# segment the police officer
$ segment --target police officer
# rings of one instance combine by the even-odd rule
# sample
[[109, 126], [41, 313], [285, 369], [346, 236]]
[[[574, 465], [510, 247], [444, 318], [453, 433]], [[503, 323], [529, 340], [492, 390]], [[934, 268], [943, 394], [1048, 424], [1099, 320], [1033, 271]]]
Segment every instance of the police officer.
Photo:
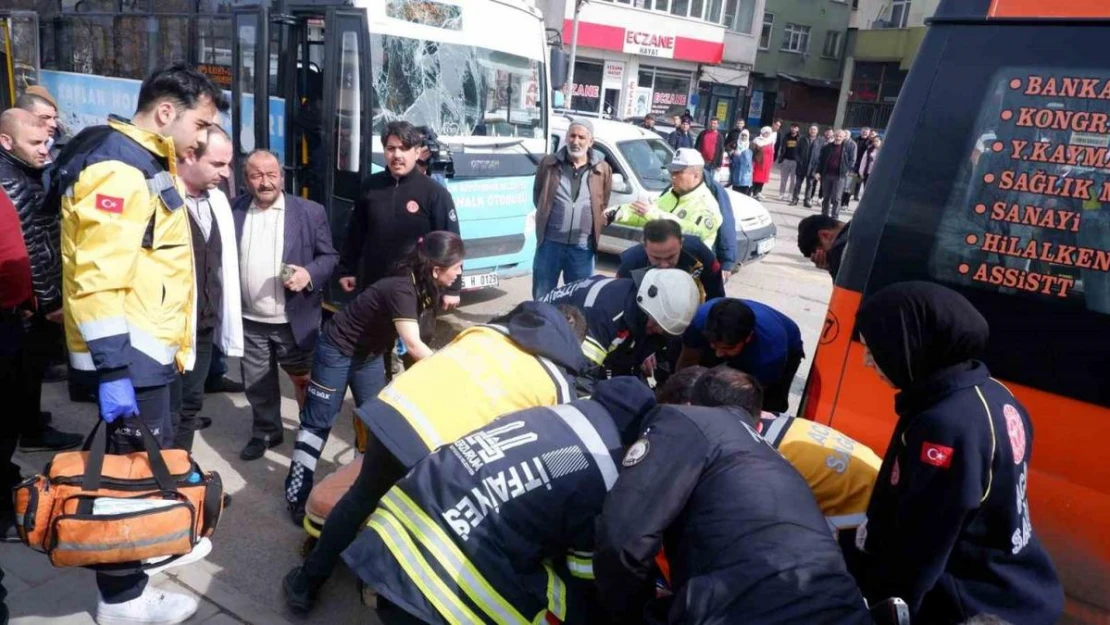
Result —
[[[195, 278], [184, 189], [176, 177], [177, 154], [189, 152], [205, 139], [218, 111], [229, 108], [222, 91], [200, 72], [183, 64], [176, 64], [147, 76], [140, 89], [136, 113], [131, 121], [112, 116], [107, 126], [88, 127], [66, 145], [49, 175], [48, 197], [60, 198], [65, 330], [73, 375], [97, 384], [101, 417], [108, 423], [124, 419], [111, 435], [115, 454], [142, 448], [139, 429], [126, 420], [138, 416], [167, 449], [173, 442], [169, 385], [193, 364]], [[97, 622], [160, 623], [181, 622], [197, 611], [197, 601], [184, 595], [149, 588], [146, 572], [117, 575], [98, 573]]]
[[[805, 482], [791, 466], [747, 424], [753, 419], [740, 405], [751, 404], [751, 387], [713, 381], [723, 370], [706, 373], [695, 385], [693, 402], [717, 407], [663, 405], [645, 418], [642, 435], [623, 457], [621, 476], [609, 494], [600, 517], [594, 567], [599, 588], [614, 623], [640, 623], [647, 612], [650, 623], [758, 623], [857, 624], [871, 623], [864, 601]], [[655, 601], [655, 557], [665, 547], [674, 597]]]
[[318, 591], [331, 574], [342, 551], [347, 548], [380, 499], [411, 467], [442, 445], [450, 443], [502, 415], [526, 408], [567, 403], [574, 399], [573, 378], [582, 363], [580, 348], [586, 321], [573, 308], [571, 316], [547, 304], [525, 301], [503, 318], [465, 330], [449, 344], [393, 380], [377, 397], [360, 405], [355, 413], [370, 430], [360, 471], [353, 485], [329, 514], [318, 542], [301, 567], [291, 570], [283, 583], [288, 605], [296, 611], [309, 610]]
[[722, 363], [753, 375], [764, 388], [764, 409], [780, 414], [788, 409], [789, 393], [794, 377], [805, 354], [800, 330], [795, 322], [774, 308], [752, 300], [733, 298], [722, 298], [708, 301], [700, 306], [683, 338], [684, 346], [678, 364], [679, 369], [695, 364], [710, 366]]
[[663, 269], [670, 268], [680, 269], [690, 274], [695, 280], [699, 290], [701, 300], [724, 297], [725, 293], [721, 264], [710, 249], [696, 236], [689, 235], [683, 236], [681, 223], [672, 220], [657, 219], [645, 223], [643, 230], [643, 242], [624, 251], [620, 257], [621, 262], [617, 274], [617, 278], [631, 278], [633, 271], [651, 267]]
[[649, 355], [644, 344], [649, 335], [679, 336], [685, 331], [697, 309], [699, 294], [693, 278], [681, 269], [650, 269], [637, 271], [632, 278], [612, 278], [596, 276], [560, 287], [543, 297], [541, 301], [557, 305], [567, 304], [581, 309], [587, 320], [588, 329], [582, 351], [592, 367], [590, 374], [595, 378], [604, 377], [606, 367], [615, 375], [636, 374], [639, 365]]
[[621, 377], [599, 383], [591, 399], [548, 408], [534, 408], [505, 415], [427, 457], [385, 495], [369, 523], [369, 527], [342, 556], [357, 575], [383, 597], [426, 623], [514, 623], [556, 622], [567, 623], [605, 622], [593, 584], [594, 523], [609, 490], [617, 479], [617, 463], [638, 434], [640, 421], [655, 403], [650, 390], [635, 378]]
[[[425, 136], [415, 127], [406, 121], [394, 121], [386, 124], [381, 137], [387, 169], [370, 176], [352, 212], [337, 271], [341, 288], [347, 292], [364, 289], [388, 274], [390, 268], [417, 239], [431, 231], [446, 231], [459, 234], [458, 218], [452, 198], [447, 189], [416, 168], [418, 161], [425, 148]], [[445, 309], [458, 305], [461, 279], [441, 296]]]
[[1056, 623], [1063, 612], [1063, 591], [1052, 562], [1033, 531], [1027, 491], [1033, 431], [1027, 411], [1005, 386], [991, 378], [987, 367], [978, 359], [986, 349], [989, 331], [986, 320], [963, 296], [945, 287], [926, 282], [907, 282], [888, 286], [864, 301], [855, 320], [866, 348], [865, 363], [874, 368], [879, 377], [898, 390], [894, 408], [899, 417], [886, 452], [867, 513], [866, 527], [859, 532], [866, 560], [862, 588], [870, 600], [896, 595], [908, 603], [914, 623], [956, 624], [986, 612], [1016, 623]]

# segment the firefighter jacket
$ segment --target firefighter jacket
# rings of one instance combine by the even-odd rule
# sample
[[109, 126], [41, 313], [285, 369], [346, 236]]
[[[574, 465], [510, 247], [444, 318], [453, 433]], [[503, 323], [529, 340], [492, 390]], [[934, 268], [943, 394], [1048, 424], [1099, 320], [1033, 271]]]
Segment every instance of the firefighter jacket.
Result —
[[463, 331], [449, 344], [396, 378], [373, 399], [356, 409], [356, 413], [384, 445], [408, 468], [441, 446], [451, 443], [468, 432], [485, 425], [498, 416], [526, 408], [566, 403], [574, 399], [574, 375], [582, 362], [578, 341], [564, 317], [551, 305], [525, 301], [505, 317]]
[[649, 221], [657, 219], [670, 219], [681, 223], [683, 233], [698, 236], [711, 250], [715, 246], [717, 232], [721, 225], [722, 215], [718, 201], [712, 190], [703, 182], [694, 189], [680, 196], [672, 189], [662, 194], [646, 215], [642, 216], [634, 212], [629, 204], [620, 206], [615, 217], [615, 223], [636, 227], [642, 227]]
[[587, 321], [587, 336], [580, 347], [595, 374], [615, 352], [635, 349], [635, 342], [645, 334], [647, 317], [636, 302], [638, 286], [644, 271], [631, 272], [632, 278], [610, 278], [599, 275], [566, 285], [552, 291], [540, 300], [556, 306], [564, 304], [574, 306], [582, 311]]
[[42, 180], [43, 171], [27, 164], [7, 150], [0, 149], [0, 186], [12, 202], [19, 216], [21, 228], [31, 264], [36, 310], [41, 314], [50, 313], [62, 307], [61, 286], [61, 261], [59, 255], [59, 220], [57, 207], [45, 207], [45, 191]]
[[617, 465], [623, 453], [622, 432], [634, 440], [641, 417], [655, 404], [650, 390], [636, 379], [625, 377], [599, 383], [594, 398], [560, 406], [526, 409], [499, 418], [427, 457], [384, 496], [365, 531], [342, 556], [355, 572], [381, 595], [427, 623], [526, 625], [551, 621], [582, 624], [602, 616], [593, 588], [592, 557], [595, 521], [608, 491], [617, 479]]
[[614, 624], [637, 623], [655, 592], [655, 557], [664, 545], [674, 591], [666, 623], [690, 625], [725, 623], [862, 625], [872, 623], [859, 589], [847, 569], [839, 547], [815, 503], [809, 488], [795, 469], [745, 423], [748, 417], [738, 409], [661, 405], [643, 420], [644, 435], [624, 455], [620, 478], [610, 492], [598, 522], [594, 572]]
[[809, 420], [788, 417], [761, 420], [761, 435], [789, 461], [808, 483], [827, 522], [834, 532], [858, 527], [865, 521], [867, 508], [882, 460], [868, 447], [826, 426]]
[[176, 157], [172, 139], [142, 130], [114, 116], [107, 126], [89, 127], [71, 140], [48, 172], [48, 199], [59, 197], [61, 210], [61, 246], [65, 326], [70, 363], [80, 373], [96, 374], [101, 381], [130, 377], [136, 387], [170, 384], [178, 372], [192, 368], [195, 319], [195, 269], [183, 189], [176, 179]]

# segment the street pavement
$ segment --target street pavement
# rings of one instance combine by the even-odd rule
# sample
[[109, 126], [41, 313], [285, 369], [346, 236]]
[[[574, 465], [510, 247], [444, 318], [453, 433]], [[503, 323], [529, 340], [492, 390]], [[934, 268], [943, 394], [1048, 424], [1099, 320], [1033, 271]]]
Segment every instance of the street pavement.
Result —
[[[285, 611], [280, 582], [287, 571], [299, 563], [306, 534], [292, 524], [284, 506], [283, 481], [288, 470], [298, 419], [291, 386], [283, 379], [282, 413], [286, 432], [284, 443], [253, 463], [240, 461], [237, 454], [249, 438], [251, 413], [243, 394], [208, 395], [202, 415], [212, 417], [214, 425], [198, 434], [193, 455], [204, 470], [218, 471], [233, 498], [213, 538], [214, 550], [207, 560], [165, 572], [152, 581], [158, 587], [191, 593], [204, 599], [199, 613], [187, 622], [213, 624], [244, 623], [284, 625], [290, 623], [333, 625], [341, 623], [380, 624], [373, 610], [362, 604], [355, 577], [342, 564], [322, 593], [316, 610], [304, 619]], [[757, 300], [779, 309], [799, 323], [806, 346], [807, 360], [800, 368], [792, 390], [791, 408], [796, 407], [831, 293], [831, 278], [800, 255], [796, 245], [796, 223], [818, 210], [791, 207], [771, 199], [764, 202], [778, 228], [777, 248], [762, 261], [745, 267], [727, 282], [728, 295]], [[5, 572], [13, 625], [92, 624], [97, 596], [93, 574], [85, 569], [54, 569], [43, 555], [17, 544], [0, 545], [0, 564]], [[530, 277], [502, 281], [498, 288], [464, 295], [462, 308], [441, 318], [436, 344], [441, 345], [461, 329], [507, 311], [530, 295]], [[54, 413], [54, 426], [66, 431], [88, 432], [97, 417], [94, 405], [70, 403], [64, 382], [45, 386], [42, 407]], [[353, 458], [352, 401], [349, 397], [321, 457], [318, 475], [325, 475]], [[48, 453], [16, 453], [25, 475], [41, 471], [52, 456]], [[616, 272], [617, 258], [602, 256], [598, 268], [601, 273]], [[772, 180], [765, 194], [769, 199], [778, 192], [778, 180]]]

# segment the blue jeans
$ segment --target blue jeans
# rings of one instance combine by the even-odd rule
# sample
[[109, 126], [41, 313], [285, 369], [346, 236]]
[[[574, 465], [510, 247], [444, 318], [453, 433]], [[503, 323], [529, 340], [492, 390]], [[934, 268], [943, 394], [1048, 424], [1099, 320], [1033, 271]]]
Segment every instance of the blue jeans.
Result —
[[373, 398], [386, 386], [385, 364], [381, 354], [373, 355], [348, 356], [333, 344], [322, 332], [315, 348], [310, 381], [308, 385], [305, 404], [300, 414], [300, 423], [289, 473], [286, 479], [286, 500], [293, 505], [303, 505], [311, 491], [316, 464], [342, 406], [346, 391], [350, 386], [357, 406]]
[[555, 242], [547, 239], [538, 246], [534, 257], [533, 276], [533, 300], [539, 300], [558, 286], [561, 273], [565, 285], [593, 276], [596, 253], [587, 245], [573, 245]]

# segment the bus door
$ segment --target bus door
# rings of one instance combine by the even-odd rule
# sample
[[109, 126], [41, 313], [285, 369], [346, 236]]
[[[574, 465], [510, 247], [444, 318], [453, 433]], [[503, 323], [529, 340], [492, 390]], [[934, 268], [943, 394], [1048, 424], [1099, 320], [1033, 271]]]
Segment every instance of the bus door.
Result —
[[39, 41], [38, 22], [36, 13], [28, 11], [0, 11], [0, 110], [5, 110], [13, 106], [15, 100], [27, 87], [38, 83], [39, 59]]

